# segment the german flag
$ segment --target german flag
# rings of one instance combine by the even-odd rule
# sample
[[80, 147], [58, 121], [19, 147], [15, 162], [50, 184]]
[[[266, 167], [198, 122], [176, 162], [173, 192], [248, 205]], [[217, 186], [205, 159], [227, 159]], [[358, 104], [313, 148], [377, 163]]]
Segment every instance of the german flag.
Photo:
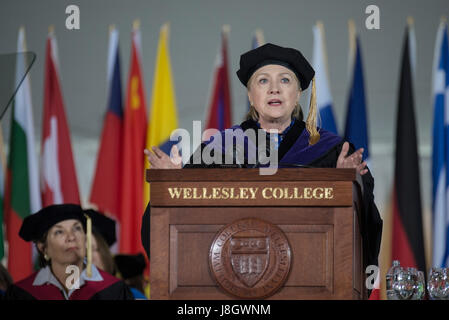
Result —
[[398, 103], [397, 120], [395, 166], [393, 194], [393, 213], [392, 260], [399, 260], [403, 267], [414, 267], [426, 272], [422, 222], [422, 211], [420, 191], [419, 164], [414, 108], [413, 87], [412, 56], [411, 52], [413, 37], [411, 39], [412, 25], [410, 21], [406, 32], [403, 46]]

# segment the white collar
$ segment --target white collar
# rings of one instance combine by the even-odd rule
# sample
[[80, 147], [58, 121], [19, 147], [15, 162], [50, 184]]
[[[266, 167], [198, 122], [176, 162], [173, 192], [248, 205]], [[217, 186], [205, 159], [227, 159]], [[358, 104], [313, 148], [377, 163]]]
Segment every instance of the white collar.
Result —
[[[57, 287], [63, 293], [66, 300], [68, 300], [72, 294], [77, 288], [70, 289], [68, 293], [64, 289], [60, 283], [56, 278], [52, 272], [49, 266], [46, 266], [39, 271], [36, 276], [33, 282], [33, 286], [39, 286], [43, 285], [47, 283], [51, 284]], [[92, 264], [92, 277], [88, 278], [85, 267], [80, 276], [79, 287], [82, 287], [86, 281], [104, 281], [100, 273], [96, 267]], [[74, 272], [66, 272], [70, 274]]]

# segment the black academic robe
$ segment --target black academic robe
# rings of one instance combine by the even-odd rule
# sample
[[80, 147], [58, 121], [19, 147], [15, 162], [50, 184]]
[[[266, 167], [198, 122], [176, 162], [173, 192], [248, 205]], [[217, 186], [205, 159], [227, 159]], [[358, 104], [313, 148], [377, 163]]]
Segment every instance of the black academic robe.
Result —
[[[332, 168], [336, 167], [338, 157], [341, 152], [344, 141], [341, 137], [319, 128], [320, 139], [315, 145], [309, 146], [309, 135], [303, 121], [295, 121], [284, 136], [278, 148], [278, 167], [293, 167]], [[227, 133], [223, 131], [220, 135], [221, 139], [212, 139], [200, 146], [191, 157], [189, 162], [183, 168], [224, 168], [230, 165], [224, 165], [227, 152], [233, 154], [243, 149], [243, 161], [237, 166], [251, 168], [264, 166], [259, 163], [258, 154], [258, 139], [252, 140], [245, 137], [243, 148], [224, 146]], [[374, 180], [369, 170], [366, 174], [362, 176], [363, 188], [363, 205], [360, 225], [364, 248], [364, 266], [373, 265], [378, 265], [378, 257], [380, 249], [383, 222], [374, 201]], [[217, 150], [221, 151], [222, 164], [205, 164], [200, 156], [207, 145], [217, 142], [224, 147], [212, 147], [211, 156]], [[142, 227], [142, 239], [143, 245], [149, 258], [149, 245], [150, 211], [148, 205], [143, 216]], [[260, 129], [254, 120], [248, 120], [239, 125], [235, 126], [230, 129], [244, 131]], [[266, 135], [266, 154], [270, 153], [269, 135]], [[354, 152], [354, 146], [350, 144], [349, 154]], [[256, 159], [253, 159], [250, 150], [255, 150]], [[233, 160], [238, 160], [236, 156]]]
[[[85, 281], [84, 285], [74, 291], [69, 298], [69, 300], [134, 300], [133, 295], [127, 285], [121, 280], [99, 269], [98, 269], [103, 279], [102, 281]], [[37, 271], [30, 276], [20, 281], [9, 286], [4, 297], [4, 300], [65, 300], [64, 295], [59, 288], [52, 284], [48, 283], [41, 285], [32, 285], [38, 273]]]

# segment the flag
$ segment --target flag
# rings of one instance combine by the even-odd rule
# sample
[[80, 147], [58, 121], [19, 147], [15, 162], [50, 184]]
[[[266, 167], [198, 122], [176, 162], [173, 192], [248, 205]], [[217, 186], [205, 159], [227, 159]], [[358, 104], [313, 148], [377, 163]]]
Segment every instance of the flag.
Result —
[[141, 37], [139, 27], [139, 23], [135, 22], [132, 34], [131, 55], [130, 68], [127, 89], [127, 93], [125, 105], [123, 150], [122, 149], [123, 158], [122, 185], [120, 223], [120, 252], [128, 254], [135, 254], [140, 252], [144, 252], [141, 242], [141, 218], [144, 211], [143, 202], [144, 170], [144, 154], [146, 129], [147, 125], [146, 114], [146, 103], [144, 89], [143, 73], [141, 65]]
[[3, 135], [1, 125], [0, 128], [0, 264], [5, 255], [4, 234], [4, 203], [5, 197], [4, 199], [5, 194], [4, 189], [5, 191], [6, 168], [6, 157], [4, 149]]
[[344, 136], [345, 140], [353, 143], [356, 149], [364, 148], [363, 160], [368, 160], [369, 158], [368, 123], [367, 118], [365, 93], [364, 84], [363, 68], [359, 38], [354, 34], [352, 41], [355, 41], [354, 50], [355, 48], [355, 53], [350, 55], [355, 59], [350, 63], [352, 66], [352, 73], [347, 110], [345, 132]]
[[51, 28], [47, 40], [45, 70], [42, 141], [41, 150], [41, 180], [42, 202], [44, 207], [54, 204], [69, 203], [73, 203], [80, 204], [80, 199], [75, 167], [73, 157], [69, 129], [65, 113], [62, 91], [60, 84], [58, 58], [56, 38]]
[[[159, 146], [163, 152], [169, 155], [172, 146], [178, 142], [170, 141], [170, 136], [173, 131], [178, 128], [178, 120], [176, 104], [176, 100], [169, 52], [169, 24], [164, 24], [160, 31], [159, 41], [155, 69], [152, 94], [151, 109], [149, 120], [149, 125], [147, 129], [146, 146], [148, 150], [153, 146]], [[149, 203], [149, 184], [144, 181], [144, 207]], [[146, 162], [146, 168], [149, 168], [148, 162]]]
[[331, 95], [328, 77], [326, 48], [325, 43], [324, 28], [322, 22], [318, 22], [313, 28], [314, 41], [313, 48], [313, 57], [312, 64], [315, 71], [317, 106], [321, 120], [319, 127], [332, 132], [338, 135], [338, 133], [334, 116], [332, 109], [332, 95]]
[[380, 269], [376, 276], [374, 286], [369, 296], [369, 300], [381, 300], [380, 287]]
[[111, 28], [109, 38], [109, 42], [107, 72], [107, 80], [108, 94], [107, 109], [105, 115], [100, 144], [97, 159], [96, 169], [90, 197], [90, 202], [96, 205], [99, 211], [113, 216], [117, 222], [120, 210], [121, 188], [122, 160], [123, 144], [123, 119], [122, 92], [119, 51], [119, 33], [115, 28]]
[[[15, 282], [30, 275], [33, 269], [32, 252], [32, 245], [19, 237], [19, 232], [23, 219], [41, 209], [41, 199], [37, 158], [35, 150], [35, 143], [33, 119], [30, 76], [26, 76], [16, 93], [12, 109], [9, 150], [5, 203], [6, 230], [8, 243], [8, 269]], [[16, 86], [20, 83], [27, 64], [25, 55], [19, 55], [16, 66]], [[19, 29], [17, 52], [26, 52], [26, 44], [24, 27]]]
[[[255, 32], [255, 34], [252, 40], [252, 45], [251, 49], [255, 49], [265, 44], [264, 36], [262, 30], [258, 29]], [[250, 99], [247, 99], [248, 111], [249, 111], [251, 106], [249, 100]]]
[[433, 136], [432, 175], [433, 184], [432, 193], [433, 225], [433, 253], [432, 264], [436, 267], [449, 267], [449, 173], [448, 169], [449, 159], [449, 61], [448, 31], [446, 22], [442, 21], [438, 29], [435, 50], [433, 73], [432, 97], [434, 109]]
[[221, 46], [215, 60], [215, 68], [213, 76], [212, 87], [209, 103], [207, 119], [205, 129], [213, 129], [222, 130], [231, 127], [232, 118], [232, 114], [230, 86], [228, 67], [228, 40], [230, 28], [227, 24], [222, 29], [222, 35]]
[[410, 31], [412, 27], [410, 21], [406, 32], [402, 52], [402, 59], [399, 90], [397, 118], [395, 164], [393, 195], [392, 260], [399, 260], [402, 266], [414, 267], [422, 271], [426, 271], [422, 224], [422, 211], [420, 191], [419, 165], [414, 108], [413, 85], [413, 75], [410, 48]]
[[265, 44], [264, 35], [262, 30], [258, 29], [255, 32], [252, 42], [252, 49], [255, 49]]

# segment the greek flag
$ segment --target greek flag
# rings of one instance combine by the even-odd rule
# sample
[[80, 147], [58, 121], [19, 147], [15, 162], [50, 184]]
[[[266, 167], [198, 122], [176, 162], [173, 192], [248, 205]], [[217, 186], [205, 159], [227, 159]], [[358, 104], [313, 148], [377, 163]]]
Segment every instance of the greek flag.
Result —
[[433, 72], [432, 97], [432, 101], [434, 109], [433, 145], [432, 168], [433, 190], [432, 189], [433, 229], [433, 266], [438, 267], [449, 267], [449, 174], [448, 170], [449, 156], [449, 62], [448, 33], [446, 21], [442, 21], [438, 30], [435, 49]]

